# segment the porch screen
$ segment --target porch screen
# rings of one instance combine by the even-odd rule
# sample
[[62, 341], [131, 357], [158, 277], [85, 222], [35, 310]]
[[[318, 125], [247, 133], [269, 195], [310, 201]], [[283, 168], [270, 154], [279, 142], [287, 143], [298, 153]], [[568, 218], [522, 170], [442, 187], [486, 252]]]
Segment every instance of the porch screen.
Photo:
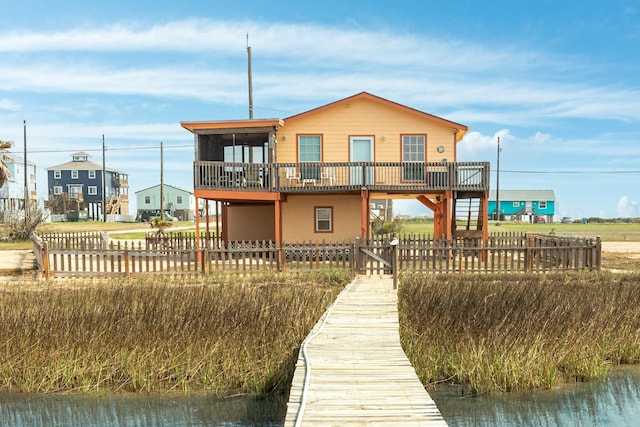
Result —
[[[321, 162], [321, 137], [318, 135], [302, 135], [298, 137], [298, 152], [299, 162], [303, 163], [306, 162]], [[303, 179], [321, 180], [321, 169], [319, 164], [317, 165], [301, 165], [300, 170], [300, 178]]]
[[406, 135], [402, 137], [402, 152], [403, 170], [402, 177], [403, 181], [424, 181], [424, 167], [423, 163], [425, 162], [425, 135]]

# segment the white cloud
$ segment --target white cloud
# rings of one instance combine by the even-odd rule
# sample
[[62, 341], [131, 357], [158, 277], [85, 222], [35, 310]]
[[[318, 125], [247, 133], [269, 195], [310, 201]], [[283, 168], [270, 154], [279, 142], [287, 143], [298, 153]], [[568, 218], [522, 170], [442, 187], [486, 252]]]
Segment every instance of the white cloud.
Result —
[[635, 217], [639, 216], [639, 205], [637, 201], [630, 200], [628, 196], [622, 196], [617, 203], [617, 213], [619, 217]]
[[1, 98], [0, 101], [0, 110], [13, 111], [18, 111], [21, 109], [21, 105], [12, 100], [5, 98]]

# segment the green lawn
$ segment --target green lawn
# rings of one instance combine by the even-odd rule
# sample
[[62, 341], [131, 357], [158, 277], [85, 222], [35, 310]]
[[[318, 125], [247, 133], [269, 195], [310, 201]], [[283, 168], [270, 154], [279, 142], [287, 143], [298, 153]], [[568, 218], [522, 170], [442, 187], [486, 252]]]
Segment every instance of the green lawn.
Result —
[[[640, 224], [598, 223], [587, 224], [575, 223], [566, 224], [558, 223], [551, 223], [537, 224], [510, 222], [489, 222], [489, 233], [500, 232], [525, 232], [548, 233], [553, 230], [555, 234], [566, 236], [572, 236], [591, 237], [600, 236], [603, 241], [640, 241]], [[401, 233], [415, 233], [419, 234], [426, 233], [430, 234], [433, 233], [433, 223], [429, 221], [407, 221], [402, 224], [402, 229]]]

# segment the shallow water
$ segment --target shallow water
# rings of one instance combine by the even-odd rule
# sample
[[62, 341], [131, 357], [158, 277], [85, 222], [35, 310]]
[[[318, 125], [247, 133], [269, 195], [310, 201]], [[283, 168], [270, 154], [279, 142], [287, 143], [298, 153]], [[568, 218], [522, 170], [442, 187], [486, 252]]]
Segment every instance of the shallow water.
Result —
[[640, 425], [640, 370], [636, 368], [626, 368], [613, 370], [606, 379], [580, 383], [569, 384], [550, 390], [517, 394], [483, 395], [472, 397], [462, 397], [458, 387], [445, 386], [429, 391], [449, 426], [636, 426]]
[[96, 396], [59, 394], [51, 395], [29, 395], [13, 393], [2, 393], [0, 397], [0, 425], [21, 427], [32, 426], [159, 426], [232, 426], [236, 427], [251, 426], [273, 427], [282, 425], [287, 403], [276, 399], [257, 400], [252, 398], [238, 398], [221, 400], [207, 396], [175, 397], [129, 395], [100, 397]]
[[[205, 396], [143, 396], [139, 395], [95, 396], [65, 394], [37, 395], [2, 393], [0, 397], [0, 426], [150, 426], [220, 426], [237, 427], [254, 426], [271, 427], [282, 426], [287, 403], [275, 398], [260, 400], [245, 397], [221, 400]], [[640, 368], [627, 368], [614, 370], [607, 379], [565, 385], [548, 391], [486, 395], [470, 397], [461, 396], [459, 387], [443, 386], [429, 391], [449, 426], [640, 426]]]

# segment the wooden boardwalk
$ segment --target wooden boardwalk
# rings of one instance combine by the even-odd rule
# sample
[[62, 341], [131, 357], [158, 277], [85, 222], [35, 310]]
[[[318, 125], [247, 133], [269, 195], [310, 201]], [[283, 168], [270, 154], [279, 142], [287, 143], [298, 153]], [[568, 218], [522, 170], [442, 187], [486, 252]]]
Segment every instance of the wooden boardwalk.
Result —
[[[292, 384], [286, 416], [285, 426], [342, 426], [357, 425], [380, 426], [447, 426], [434, 402], [423, 387], [400, 345], [397, 303], [397, 294], [393, 287], [391, 278], [358, 278], [349, 285], [314, 328], [301, 349]], [[305, 376], [308, 380], [304, 397]]]

